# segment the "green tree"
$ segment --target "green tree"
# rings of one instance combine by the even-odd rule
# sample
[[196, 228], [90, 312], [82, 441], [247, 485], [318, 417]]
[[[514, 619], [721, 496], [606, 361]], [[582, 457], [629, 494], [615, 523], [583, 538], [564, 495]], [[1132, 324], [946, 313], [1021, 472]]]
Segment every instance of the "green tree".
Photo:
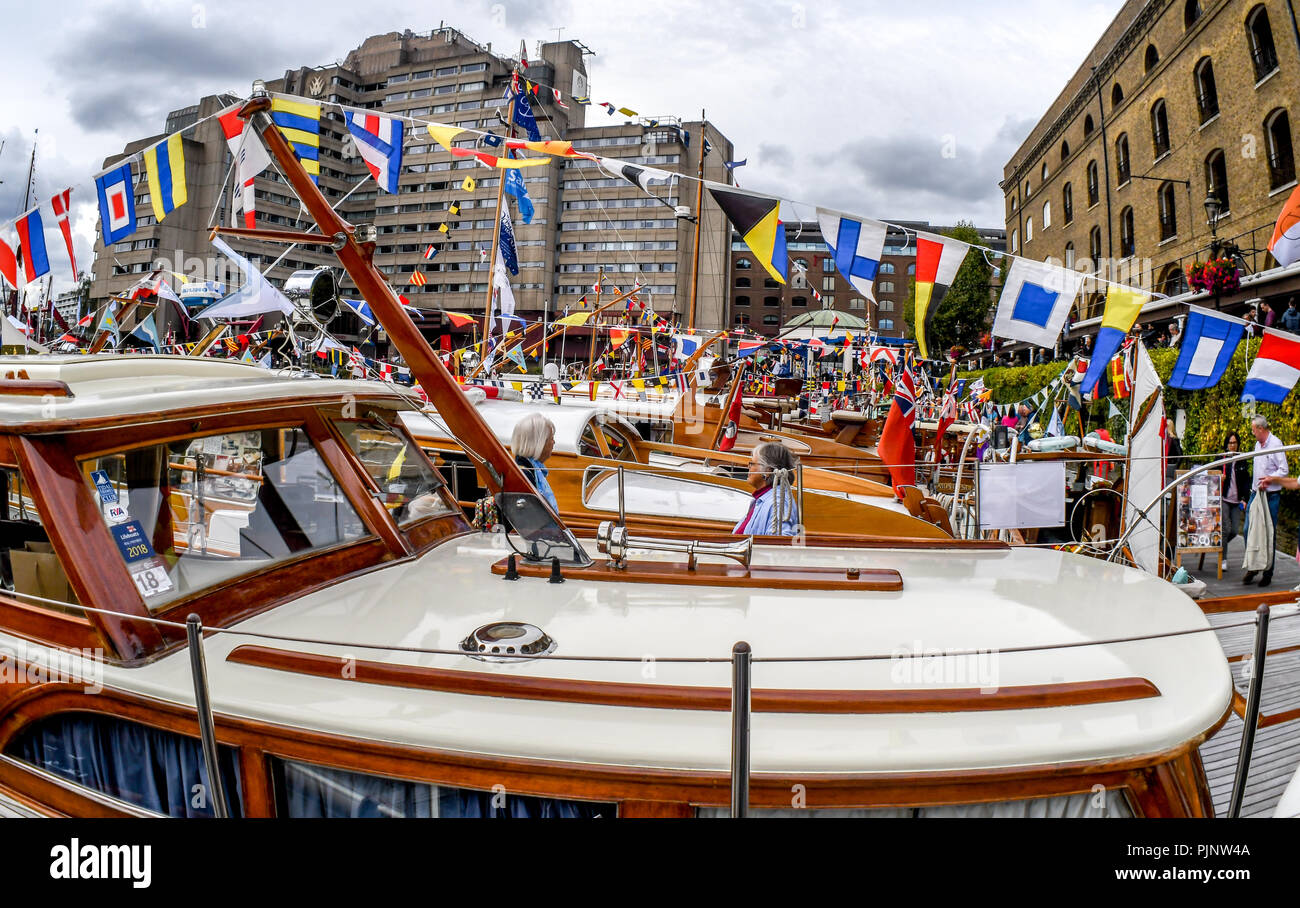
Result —
[[[987, 329], [992, 300], [992, 267], [979, 250], [971, 250], [933, 315], [927, 340], [931, 358], [939, 358], [954, 344], [974, 349]], [[983, 245], [979, 233], [971, 222], [961, 221], [944, 235], [975, 245]], [[911, 279], [908, 299], [904, 305], [903, 316], [914, 337], [917, 333], [915, 318], [916, 281]]]

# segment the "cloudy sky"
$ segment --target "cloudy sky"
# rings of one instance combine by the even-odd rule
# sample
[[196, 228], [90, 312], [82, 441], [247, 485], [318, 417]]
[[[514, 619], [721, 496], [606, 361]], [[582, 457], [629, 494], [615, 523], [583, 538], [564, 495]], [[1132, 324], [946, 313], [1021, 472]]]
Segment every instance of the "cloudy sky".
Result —
[[[660, 0], [651, 4], [604, 0], [385, 0], [381, 3], [280, 0], [186, 0], [62, 0], [27, 4], [7, 11], [7, 88], [0, 100], [0, 226], [20, 212], [34, 130], [40, 130], [35, 185], [42, 202], [55, 191], [72, 185], [79, 264], [88, 267], [95, 219], [91, 175], [129, 140], [161, 131], [166, 112], [221, 90], [244, 94], [254, 77], [277, 78], [287, 69], [339, 60], [368, 35], [403, 29], [426, 32], [444, 20], [476, 40], [513, 54], [521, 40], [576, 38], [596, 53], [588, 59], [591, 95], [648, 115], [698, 116], [702, 109], [750, 163], [736, 173], [741, 185], [810, 204], [822, 204], [881, 218], [1002, 226], [1001, 168], [1120, 8], [1122, 0], [936, 0], [914, 5], [893, 0], [746, 0]], [[51, 215], [46, 213], [53, 265], [66, 264]], [[2, 226], [0, 236], [13, 242], [12, 227]], [[605, 115], [589, 108], [589, 122]]]

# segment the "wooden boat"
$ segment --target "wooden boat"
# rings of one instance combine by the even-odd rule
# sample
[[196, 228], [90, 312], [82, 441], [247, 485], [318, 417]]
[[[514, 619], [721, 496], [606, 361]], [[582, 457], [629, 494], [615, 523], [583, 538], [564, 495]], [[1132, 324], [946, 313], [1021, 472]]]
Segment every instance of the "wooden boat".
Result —
[[[281, 378], [248, 366], [146, 357], [14, 359], [0, 364], [0, 456], [5, 482], [38, 512], [3, 515], [11, 568], [33, 566], [41, 594], [0, 593], [0, 639], [10, 668], [0, 684], [0, 811], [13, 815], [211, 815], [220, 779], [229, 813], [246, 816], [715, 816], [729, 804], [730, 648], [743, 639], [763, 661], [755, 665], [749, 797], [756, 811], [888, 816], [1088, 815], [1209, 816], [1213, 810], [1197, 748], [1226, 718], [1232, 695], [1227, 663], [1204, 615], [1177, 589], [1146, 573], [1055, 551], [947, 539], [802, 546], [763, 538], [748, 552], [625, 537], [608, 527], [595, 547], [561, 525], [436, 359], [369, 261], [375, 239], [332, 212], [266, 114], [270, 98], [258, 93], [242, 109], [322, 230], [315, 234], [274, 231], [275, 238], [331, 245], [455, 435], [478, 460], [513, 534], [474, 535], [430, 463], [399, 423], [412, 401], [388, 385]], [[258, 433], [257, 498], [232, 557], [179, 548], [171, 488], [187, 480], [172, 458], [205, 457], [208, 438]], [[198, 685], [180, 618], [200, 618], [207, 683]], [[210, 773], [200, 743], [199, 691], [206, 691], [214, 726]]]
[[[744, 480], [749, 456], [645, 441], [633, 425], [598, 403], [569, 402], [541, 409], [556, 427], [554, 452], [548, 464], [549, 480], [566, 526], [594, 531], [600, 523], [618, 516], [618, 469], [624, 470], [624, 512], [633, 531], [677, 534], [728, 533], [750, 508], [752, 490]], [[889, 487], [829, 470], [805, 469], [802, 526], [813, 537], [938, 538], [952, 534], [934, 523], [913, 517]], [[453, 495], [468, 510], [487, 492], [480, 470], [440, 424], [436, 413], [403, 415], [404, 425], [452, 479]], [[537, 405], [490, 399], [479, 401], [477, 409], [501, 443], [508, 446], [515, 425], [525, 416], [539, 411]]]

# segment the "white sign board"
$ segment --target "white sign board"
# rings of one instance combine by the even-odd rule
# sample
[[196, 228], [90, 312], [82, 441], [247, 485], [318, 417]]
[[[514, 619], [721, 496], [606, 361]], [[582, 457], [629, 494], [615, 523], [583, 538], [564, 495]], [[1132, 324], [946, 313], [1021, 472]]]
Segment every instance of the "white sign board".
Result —
[[989, 463], [978, 465], [979, 530], [991, 530], [1062, 526], [1065, 522], [1065, 465], [1063, 461], [1025, 461], [1014, 464]]

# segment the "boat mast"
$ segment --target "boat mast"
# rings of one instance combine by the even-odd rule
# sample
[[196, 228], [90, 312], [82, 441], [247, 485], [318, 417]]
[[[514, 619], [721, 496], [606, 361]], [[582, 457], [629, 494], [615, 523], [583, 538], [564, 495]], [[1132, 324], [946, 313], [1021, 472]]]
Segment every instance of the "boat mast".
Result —
[[[270, 118], [271, 100], [263, 85], [255, 82], [255, 92], [238, 114], [256, 130], [321, 232], [302, 235], [301, 239], [331, 248], [407, 364], [415, 378], [433, 402], [450, 432], [480, 459], [483, 477], [489, 491], [532, 493], [534, 488], [444, 367], [373, 263], [377, 236], [372, 225], [359, 230], [346, 222], [331, 206], [307, 174], [287, 140]], [[214, 232], [251, 235], [237, 228], [214, 228]]]
[[[490, 251], [485, 312], [483, 327], [482, 350], [480, 365], [487, 362], [493, 305], [497, 290], [495, 283], [495, 271], [499, 245], [506, 170], [498, 167], [498, 178], [495, 213], [490, 244]], [[517, 61], [512, 71], [511, 88], [511, 99], [508, 105], [506, 118], [508, 127], [508, 137], [512, 139], [516, 136], [514, 125], [515, 97], [519, 72], [519, 65]], [[511, 156], [508, 146], [505, 150], [506, 157]]]
[[[26, 181], [24, 201], [19, 212], [20, 215], [28, 211], [32, 194], [34, 179], [34, 167], [37, 147], [35, 134], [29, 163], [29, 170]], [[16, 318], [25, 307], [27, 292], [26, 286], [24, 285], [20, 302], [16, 291], [14, 298], [14, 309], [12, 313]], [[30, 280], [29, 276], [24, 275], [25, 279]], [[38, 129], [33, 132], [38, 135]]]
[[[591, 340], [589, 350], [589, 361], [586, 379], [590, 382], [594, 366], [594, 358], [598, 333], [598, 321], [597, 312], [593, 312], [593, 316], [589, 321], [591, 328]], [[603, 281], [603, 266], [598, 266], [597, 279], [594, 289], [595, 293], [594, 305], [598, 312], [600, 309], [600, 297]]]
[[705, 133], [708, 126], [703, 109], [701, 115], [701, 139], [699, 145], [699, 161], [697, 171], [697, 197], [695, 211], [695, 225], [694, 246], [691, 279], [691, 288], [687, 326], [688, 333], [694, 330], [698, 284], [698, 272], [702, 227], [702, 209], [705, 148]]

